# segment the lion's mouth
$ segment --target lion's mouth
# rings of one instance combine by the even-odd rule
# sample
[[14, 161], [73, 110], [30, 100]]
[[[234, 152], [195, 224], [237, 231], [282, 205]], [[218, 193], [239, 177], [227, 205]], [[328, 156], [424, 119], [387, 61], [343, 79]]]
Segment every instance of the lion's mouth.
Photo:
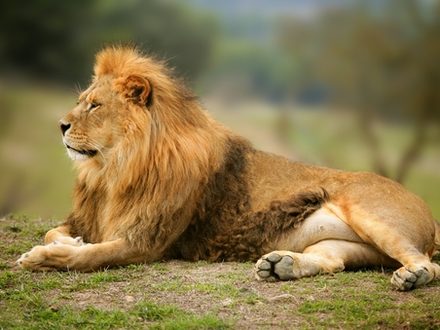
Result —
[[75, 152], [85, 156], [92, 157], [96, 155], [97, 154], [97, 150], [93, 150], [79, 149], [74, 148], [67, 144], [65, 144], [67, 148]]

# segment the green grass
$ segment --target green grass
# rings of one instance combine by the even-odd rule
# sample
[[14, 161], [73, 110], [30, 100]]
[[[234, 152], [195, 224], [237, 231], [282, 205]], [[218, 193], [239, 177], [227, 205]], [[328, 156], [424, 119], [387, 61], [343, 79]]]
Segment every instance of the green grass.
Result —
[[[317, 327], [329, 327], [358, 328], [372, 329], [377, 327], [394, 328], [405, 325], [411, 328], [421, 328], [428, 329], [440, 326], [440, 300], [429, 301], [429, 296], [422, 290], [407, 293], [389, 292], [389, 281], [390, 273], [380, 273], [368, 270], [356, 272], [346, 272], [333, 275], [332, 280], [324, 277], [318, 283], [321, 290], [326, 292], [318, 299], [308, 299], [299, 305], [298, 312]], [[289, 292], [289, 284], [285, 284], [284, 290]], [[438, 286], [435, 282], [428, 287]], [[309, 291], [307, 294], [313, 296], [313, 292]]]
[[70, 281], [71, 279], [69, 290], [72, 291], [87, 290], [89, 289], [104, 288], [106, 283], [120, 282], [124, 281], [124, 277], [120, 274], [116, 274], [109, 271], [101, 271], [96, 273], [88, 274], [82, 274], [74, 272], [69, 272]]
[[[14, 262], [22, 252], [41, 242], [43, 235], [41, 228], [48, 229], [57, 222], [52, 220], [33, 219], [23, 216], [13, 216], [0, 220], [0, 259], [4, 263], [0, 273], [0, 329], [77, 329], [168, 329], [287, 328], [360, 328], [364, 329], [389, 328], [440, 328], [440, 280], [434, 281], [427, 286], [410, 292], [398, 292], [393, 290], [390, 284], [391, 270], [376, 269], [317, 276], [296, 281], [277, 283], [263, 283], [255, 281], [252, 274], [253, 263], [217, 263], [172, 261], [160, 262], [149, 265], [134, 265], [91, 273], [67, 272], [32, 273], [14, 268]], [[27, 248], [14, 254], [4, 248], [10, 244]]]
[[161, 306], [148, 302], [143, 302], [128, 310], [102, 310], [90, 306], [82, 310], [78, 311], [71, 307], [54, 308], [45, 304], [40, 297], [34, 301], [32, 305], [26, 305], [22, 313], [23, 318], [17, 318], [13, 316], [0, 319], [0, 328], [8, 329], [13, 328], [40, 329], [119, 329], [123, 328], [138, 329], [148, 328], [155, 329], [225, 329], [229, 328], [229, 324], [222, 321], [216, 317], [208, 314], [200, 316], [185, 312], [172, 306]]
[[15, 279], [15, 275], [13, 272], [9, 271], [5, 271], [1, 273], [0, 274], [0, 289], [2, 289], [2, 290], [13, 284]]
[[420, 327], [427, 329], [439, 326], [440, 314], [440, 302], [425, 303], [413, 296], [406, 297], [405, 301], [400, 301], [400, 297], [394, 297], [381, 291], [371, 290], [368, 291], [356, 289], [343, 294], [336, 292], [330, 294], [328, 298], [324, 300], [306, 301], [299, 306], [298, 312], [305, 316], [305, 318], [316, 325], [325, 327], [334, 326], [369, 328], [375, 328], [379, 326], [393, 328], [398, 324], [412, 326], [416, 324]]
[[186, 329], [190, 328], [197, 329], [224, 329], [229, 328], [228, 324], [220, 320], [213, 315], [209, 314], [198, 316], [184, 311], [173, 306], [153, 304], [149, 302], [141, 302], [134, 309], [137, 316], [146, 321], [149, 322], [161, 321], [161, 323], [152, 324], [150, 328], [167, 329]]
[[65, 293], [80, 292], [98, 290], [104, 294], [110, 288], [102, 285], [121, 281], [122, 273], [100, 272], [93, 274], [65, 273], [41, 273], [35, 274], [24, 271], [5, 271], [0, 274], [0, 329], [20, 328], [25, 327], [29, 329], [73, 329], [78, 327], [89, 329], [145, 328], [170, 329], [225, 329], [231, 327], [229, 322], [221, 319], [210, 313], [195, 314], [167, 304], [157, 304], [147, 300], [143, 300], [128, 308], [101, 308], [95, 307], [92, 302], [85, 304], [82, 308], [78, 308], [77, 301], [72, 300], [72, 296]]

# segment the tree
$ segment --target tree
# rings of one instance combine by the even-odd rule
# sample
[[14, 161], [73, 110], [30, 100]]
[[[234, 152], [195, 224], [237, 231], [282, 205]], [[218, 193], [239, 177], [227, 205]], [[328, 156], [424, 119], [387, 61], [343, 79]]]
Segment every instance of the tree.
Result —
[[[358, 1], [353, 6], [334, 8], [326, 11], [314, 22], [285, 22], [281, 31], [281, 41], [309, 73], [311, 77], [325, 82], [332, 92], [334, 102], [356, 110], [362, 134], [372, 153], [374, 170], [383, 175], [392, 177], [401, 183], [405, 180], [411, 167], [420, 155], [427, 140], [427, 127], [434, 121], [440, 126], [440, 31], [440, 1], [428, 2], [408, 0], [387, 0], [380, 2], [372, 2]], [[376, 117], [387, 119], [400, 118], [408, 123], [412, 123], [413, 134], [411, 142], [403, 152], [398, 163], [395, 171], [390, 171], [381, 152], [380, 142], [373, 129], [373, 124]]]
[[208, 63], [216, 33], [216, 22], [209, 16], [196, 12], [177, 2], [155, 0], [149, 1], [137, 0], [131, 1], [97, 0], [88, 1], [84, 0], [73, 1], [35, 0], [24, 5], [16, 1], [4, 1], [0, 3], [0, 69], [62, 81], [86, 83], [89, 78], [94, 54], [105, 45], [112, 43], [125, 44], [133, 44], [146, 51], [165, 58], [181, 74], [190, 79], [195, 79]]

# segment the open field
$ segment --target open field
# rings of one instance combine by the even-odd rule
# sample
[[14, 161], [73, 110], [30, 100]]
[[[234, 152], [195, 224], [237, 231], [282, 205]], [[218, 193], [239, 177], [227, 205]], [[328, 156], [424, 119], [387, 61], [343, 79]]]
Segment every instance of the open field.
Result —
[[16, 269], [14, 263], [21, 253], [40, 243], [44, 234], [57, 221], [17, 217], [9, 217], [0, 220], [0, 329], [22, 328], [31, 329], [75, 329], [79, 327], [89, 329], [136, 329], [141, 328], [174, 329], [256, 329], [303, 328], [308, 329], [329, 328], [440, 329], [440, 284], [438, 280], [423, 288], [404, 293], [393, 290], [389, 282], [391, 270], [366, 270], [313, 277], [289, 282], [263, 283], [253, 280], [251, 263], [216, 263], [172, 261], [156, 263], [149, 265], [137, 265], [91, 273], [63, 272], [33, 273]]

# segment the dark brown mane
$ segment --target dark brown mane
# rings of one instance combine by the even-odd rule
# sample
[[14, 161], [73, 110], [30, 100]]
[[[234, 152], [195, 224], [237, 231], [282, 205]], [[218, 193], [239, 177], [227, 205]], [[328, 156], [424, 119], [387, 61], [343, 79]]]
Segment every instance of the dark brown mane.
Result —
[[324, 189], [315, 192], [309, 191], [302, 193], [284, 201], [274, 201], [267, 210], [253, 213], [250, 208], [250, 200], [246, 179], [246, 164], [247, 154], [255, 151], [246, 141], [239, 139], [231, 139], [228, 143], [223, 165], [218, 172], [212, 174], [209, 181], [204, 190], [202, 198], [198, 204], [191, 223], [187, 229], [170, 251], [170, 256], [194, 260], [227, 261], [237, 261], [256, 260], [263, 254], [269, 252], [270, 244], [277, 237], [288, 230], [297, 227], [311, 214], [320, 208], [329, 198], [328, 194]]

